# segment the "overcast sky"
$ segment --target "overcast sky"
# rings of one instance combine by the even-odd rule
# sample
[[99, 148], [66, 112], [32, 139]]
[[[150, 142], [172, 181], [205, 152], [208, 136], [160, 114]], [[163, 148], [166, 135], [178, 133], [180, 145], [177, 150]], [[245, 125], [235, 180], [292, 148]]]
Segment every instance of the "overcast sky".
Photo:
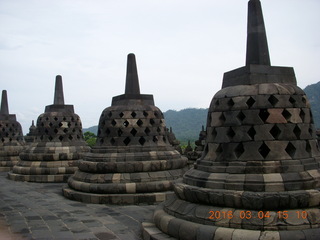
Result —
[[[136, 54], [141, 93], [154, 95], [156, 105], [163, 111], [170, 109], [178, 110], [190, 107], [207, 108], [214, 94], [221, 89], [223, 73], [245, 65], [247, 0], [62, 0], [0, 0], [0, 87], [8, 91], [9, 112], [17, 115], [17, 120], [22, 124], [25, 135], [32, 121], [36, 119], [44, 110], [45, 106], [53, 103], [55, 75], [62, 75], [64, 87], [65, 103], [74, 105], [75, 111], [81, 118], [84, 127], [97, 125], [102, 111], [111, 104], [112, 97], [124, 93], [127, 54], [132, 52]], [[303, 88], [320, 80], [320, 30], [320, 0], [262, 0], [272, 66], [294, 66], [299, 88]]]

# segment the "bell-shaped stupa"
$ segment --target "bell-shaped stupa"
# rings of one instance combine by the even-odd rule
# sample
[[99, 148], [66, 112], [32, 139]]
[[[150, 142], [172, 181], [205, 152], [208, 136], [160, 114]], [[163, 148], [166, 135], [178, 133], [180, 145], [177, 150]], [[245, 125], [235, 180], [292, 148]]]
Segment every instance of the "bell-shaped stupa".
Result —
[[20, 160], [8, 175], [11, 180], [37, 182], [65, 182], [77, 169], [78, 160], [82, 158], [84, 154], [90, 150], [83, 138], [81, 121], [79, 116], [75, 114], [73, 105], [64, 105], [64, 98], [62, 80], [61, 76], [57, 76], [55, 85], [54, 104], [46, 106], [45, 112], [38, 117], [36, 127], [36, 135], [33, 143], [20, 154]]
[[168, 196], [173, 194], [172, 189], [172, 182], [183, 175], [187, 160], [178, 153], [168, 141], [167, 130], [162, 112], [154, 104], [153, 95], [140, 94], [139, 83], [135, 58], [134, 54], [128, 54], [125, 94], [113, 97], [111, 106], [105, 109], [102, 113], [99, 121], [97, 141], [91, 151], [79, 164], [79, 169], [68, 181], [69, 186], [63, 189], [64, 196], [71, 199], [84, 202], [95, 203], [128, 204], [137, 204], [144, 203], [151, 204], [164, 201]]
[[23, 137], [22, 128], [20, 124], [16, 119], [16, 114], [9, 114], [9, 111], [7, 95], [7, 91], [3, 89], [2, 94], [0, 114], [0, 171], [10, 171], [14, 165], [18, 162], [19, 158], [19, 153], [24, 149], [25, 143]]
[[[311, 111], [306, 95], [297, 85], [293, 68], [271, 66], [260, 0], [249, 0], [248, 25], [247, 56], [246, 66], [224, 74], [222, 89], [213, 98], [208, 112], [206, 145], [203, 154], [194, 167], [185, 174], [182, 182], [174, 185], [176, 196], [163, 204], [154, 212], [154, 223], [162, 232], [179, 239], [248, 239], [252, 240], [271, 239], [319, 239], [320, 233], [320, 154], [316, 138]], [[145, 224], [145, 240], [150, 235], [157, 235], [156, 231], [150, 232], [151, 225]]]

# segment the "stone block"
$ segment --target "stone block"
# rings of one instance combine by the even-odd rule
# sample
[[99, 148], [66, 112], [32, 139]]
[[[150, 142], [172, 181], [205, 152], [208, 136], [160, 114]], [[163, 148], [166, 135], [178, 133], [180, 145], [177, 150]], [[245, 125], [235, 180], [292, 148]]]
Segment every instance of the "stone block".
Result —
[[215, 234], [213, 240], [232, 240], [233, 233], [235, 230], [236, 229], [228, 228], [218, 227], [215, 232]]

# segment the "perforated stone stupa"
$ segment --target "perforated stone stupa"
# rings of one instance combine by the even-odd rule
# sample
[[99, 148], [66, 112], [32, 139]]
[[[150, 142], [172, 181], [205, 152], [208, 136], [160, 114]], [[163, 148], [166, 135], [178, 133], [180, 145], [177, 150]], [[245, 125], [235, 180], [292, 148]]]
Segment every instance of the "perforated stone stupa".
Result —
[[7, 91], [3, 89], [2, 94], [0, 114], [0, 171], [10, 171], [14, 165], [18, 162], [19, 158], [19, 153], [23, 150], [25, 145], [23, 137], [22, 128], [20, 124], [16, 119], [16, 114], [9, 114], [9, 111], [7, 95]]
[[[297, 85], [293, 68], [271, 66], [260, 0], [249, 0], [247, 53], [246, 66], [224, 74], [222, 89], [213, 96], [208, 113], [206, 146], [202, 157], [198, 159], [194, 167], [185, 174], [182, 182], [174, 185], [176, 196], [159, 207], [154, 214], [154, 223], [162, 232], [179, 239], [249, 239], [253, 240], [270, 239], [278, 240], [289, 239], [320, 239], [320, 211], [319, 207], [320, 197], [320, 155], [310, 108], [306, 95]], [[151, 235], [158, 240], [156, 231], [150, 232], [152, 224], [144, 224], [144, 235], [147, 240]], [[158, 236], [163, 236], [158, 231]]]
[[69, 186], [63, 189], [64, 195], [71, 199], [84, 202], [95, 203], [128, 204], [138, 204], [143, 203], [151, 204], [164, 201], [168, 196], [173, 194], [172, 189], [172, 181], [182, 176], [187, 160], [178, 153], [169, 142], [167, 136], [167, 130], [162, 112], [154, 104], [153, 95], [140, 94], [140, 90], [135, 58], [134, 54], [128, 54], [125, 94], [113, 97], [111, 107], [106, 108], [102, 113], [99, 121], [97, 141], [89, 154], [80, 162], [78, 171], [67, 181]]
[[25, 150], [20, 155], [21, 159], [8, 175], [11, 180], [37, 182], [63, 182], [67, 181], [68, 177], [76, 171], [78, 160], [82, 158], [85, 152], [89, 152], [89, 148], [83, 138], [81, 121], [79, 116], [75, 114], [73, 105], [64, 105], [64, 99], [62, 81], [61, 76], [57, 76], [55, 86], [54, 103], [45, 107], [45, 112], [38, 117], [37, 121], [35, 141]]

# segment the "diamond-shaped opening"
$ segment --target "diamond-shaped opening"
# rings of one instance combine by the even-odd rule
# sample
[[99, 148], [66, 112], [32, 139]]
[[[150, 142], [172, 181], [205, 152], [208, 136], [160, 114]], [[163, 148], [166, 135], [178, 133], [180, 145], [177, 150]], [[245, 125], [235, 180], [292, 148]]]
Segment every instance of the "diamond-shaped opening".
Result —
[[113, 116], [112, 115], [112, 112], [111, 111], [106, 115], [109, 117]]
[[110, 130], [108, 127], [105, 132], [107, 136], [109, 135], [111, 131]]
[[68, 140], [70, 140], [74, 139], [73, 138], [70, 134], [68, 138], [70, 139]]
[[117, 124], [115, 120], [114, 119], [111, 121], [111, 125], [114, 126]]
[[273, 137], [274, 139], [278, 139], [279, 135], [280, 135], [281, 131], [277, 125], [275, 124], [270, 131], [270, 133]]
[[291, 97], [290, 96], [289, 101], [293, 106], [296, 102], [296, 101], [293, 97]]
[[266, 158], [270, 151], [269, 147], [264, 143], [263, 143], [258, 150], [261, 155], [264, 159]]
[[59, 119], [56, 117], [53, 119], [56, 121]]
[[234, 106], [235, 103], [234, 102], [232, 99], [232, 97], [227, 103], [230, 108]]
[[252, 127], [247, 131], [249, 132], [247, 132], [251, 139], [254, 140], [254, 136], [256, 135], [256, 131], [255, 131], [254, 127]]
[[155, 124], [155, 121], [152, 119], [150, 119], [150, 124], [153, 125]]
[[222, 112], [219, 118], [219, 119], [222, 125], [226, 120], [226, 119], [223, 113]]
[[294, 129], [293, 130], [294, 133], [298, 140], [299, 138], [300, 140], [301, 130], [301, 129], [296, 125]]
[[220, 104], [219, 100], [218, 98], [215, 102], [215, 106], [219, 106]]
[[215, 128], [214, 128], [212, 132], [213, 141], [215, 139], [217, 135], [217, 132]]
[[156, 142], [154, 143], [158, 142], [158, 137], [156, 136], [153, 137], [153, 142]]
[[160, 116], [159, 115], [159, 114], [156, 110], [154, 113], [155, 118], [156, 117]]
[[135, 136], [137, 132], [137, 130], [133, 128], [130, 132], [133, 136]]
[[49, 141], [52, 141], [54, 139], [52, 138], [54, 137], [50, 136], [48, 137]]
[[63, 117], [63, 121], [66, 121], [66, 117]]
[[146, 141], [144, 137], [140, 137], [139, 139], [139, 143], [143, 146]]
[[256, 101], [255, 102], [254, 98], [250, 97], [246, 102], [246, 103], [248, 107], [249, 108], [250, 108], [254, 105]]
[[148, 112], [144, 111], [143, 110], [143, 115], [146, 117], [149, 115]]
[[137, 114], [133, 111], [131, 114], [131, 115], [134, 119]]
[[[49, 130], [48, 132], [48, 129], [45, 129], [45, 133], [48, 134]], [[7, 134], [8, 134], [8, 133], [7, 132]]]
[[166, 137], [163, 137], [163, 141], [166, 142], [167, 141]]
[[239, 143], [235, 149], [234, 152], [235, 150], [235, 154], [238, 159], [244, 152], [245, 151], [242, 143]]
[[81, 139], [82, 138], [78, 135], [77, 134], [77, 139]]
[[117, 132], [119, 137], [123, 134], [123, 131], [120, 129], [119, 128]]
[[[42, 128], [44, 125], [43, 121], [41, 124]], [[3, 131], [5, 131], [4, 129]]]
[[140, 128], [143, 124], [143, 122], [140, 118], [137, 122], [137, 124]]
[[128, 137], [124, 139], [123, 143], [127, 146], [131, 141], [132, 140]]
[[267, 109], [260, 109], [259, 115], [260, 119], [264, 122], [266, 122], [266, 121], [268, 118], [270, 114], [269, 113]]
[[237, 116], [236, 117], [242, 122], [246, 117], [244, 113], [241, 111], [237, 114]]
[[276, 105], [279, 101], [274, 95], [271, 95], [268, 99], [268, 100], [271, 104], [271, 105], [275, 107]]
[[115, 145], [116, 142], [114, 138], [111, 138], [110, 143], [113, 145]]
[[71, 127], [71, 123], [69, 121], [68, 126], [69, 127]]
[[64, 126], [63, 125], [61, 122], [57, 125], [60, 127]]
[[311, 146], [309, 142], [310, 141], [306, 141], [306, 151], [309, 153], [311, 153]]
[[305, 120], [305, 115], [306, 115], [303, 109], [300, 109], [299, 117], [301, 118], [304, 123]]
[[50, 122], [49, 125], [51, 128], [53, 125], [53, 123]]
[[63, 131], [65, 132], [63, 133], [67, 133], [68, 131], [68, 129], [66, 127]]
[[128, 127], [129, 123], [127, 120], [123, 123], [123, 126]]
[[228, 136], [230, 140], [235, 136], [235, 133], [233, 129], [232, 128], [231, 126], [227, 131], [227, 136]]
[[284, 109], [282, 113], [283, 117], [287, 120], [289, 120], [291, 116], [292, 116], [290, 112], [285, 109]]
[[151, 130], [147, 127], [146, 128], [144, 132], [145, 132], [148, 136]]
[[56, 133], [58, 133], [58, 129], [54, 129], [54, 133], [58, 134]]
[[[50, 120], [48, 119], [50, 118], [46, 117], [46, 121]], [[8, 125], [7, 124], [7, 126], [8, 126]]]
[[101, 138], [99, 142], [101, 143], [99, 144], [103, 144], [104, 143], [104, 139]]
[[123, 112], [120, 112], [119, 115], [121, 118], [125, 115], [124, 114]]
[[160, 127], [158, 127], [157, 130], [158, 133], [162, 132], [161, 131]]
[[62, 135], [61, 137], [60, 135], [59, 140], [62, 141], [64, 137]]
[[296, 148], [294, 146], [291, 142], [289, 142], [285, 150], [291, 157], [291, 158], [295, 158], [294, 157], [296, 151]]

